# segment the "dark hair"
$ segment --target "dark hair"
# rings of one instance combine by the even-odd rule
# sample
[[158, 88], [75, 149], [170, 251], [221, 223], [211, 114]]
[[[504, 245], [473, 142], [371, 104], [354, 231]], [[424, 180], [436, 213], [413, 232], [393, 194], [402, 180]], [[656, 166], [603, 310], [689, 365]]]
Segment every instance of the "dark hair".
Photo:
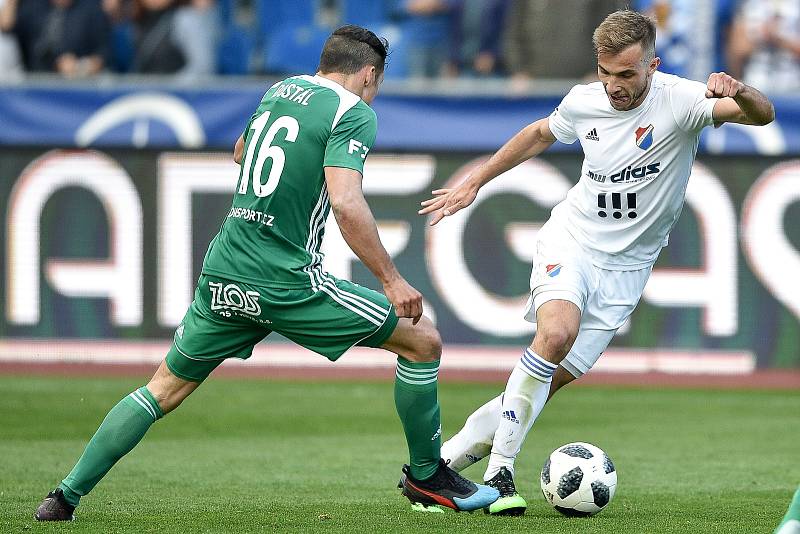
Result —
[[353, 25], [346, 25], [336, 29], [326, 41], [321, 54], [318, 70], [322, 73], [333, 73], [352, 74], [357, 72], [367, 65], [375, 66], [376, 70], [381, 73], [384, 69], [389, 45], [386, 39], [377, 37], [373, 32], [365, 28]]
[[596, 54], [604, 53], [609, 54], [618, 54], [628, 47], [640, 42], [643, 52], [643, 61], [648, 62], [655, 57], [656, 24], [652, 19], [633, 10], [626, 9], [611, 13], [595, 30], [593, 36], [593, 43]]

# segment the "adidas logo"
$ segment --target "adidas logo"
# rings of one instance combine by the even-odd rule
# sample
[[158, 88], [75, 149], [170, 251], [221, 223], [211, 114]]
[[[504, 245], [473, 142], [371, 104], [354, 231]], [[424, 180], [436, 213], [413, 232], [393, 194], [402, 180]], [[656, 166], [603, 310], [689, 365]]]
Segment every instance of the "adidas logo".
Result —
[[599, 141], [599, 136], [598, 136], [596, 128], [593, 128], [584, 138], [588, 140]]
[[513, 410], [509, 410], [502, 413], [502, 417], [514, 423], [519, 424], [519, 420], [517, 419], [514, 411]]

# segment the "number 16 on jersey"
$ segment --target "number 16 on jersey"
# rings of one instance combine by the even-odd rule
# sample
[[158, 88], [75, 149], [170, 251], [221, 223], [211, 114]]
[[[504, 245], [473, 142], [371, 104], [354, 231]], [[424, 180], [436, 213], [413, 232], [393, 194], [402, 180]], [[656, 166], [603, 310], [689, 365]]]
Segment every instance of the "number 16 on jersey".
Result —
[[[250, 129], [253, 133], [247, 148], [245, 159], [242, 168], [242, 175], [238, 190], [238, 194], [247, 194], [248, 184], [252, 181], [254, 194], [259, 197], [266, 197], [273, 193], [279, 182], [285, 163], [285, 152], [280, 146], [273, 146], [272, 143], [280, 130], [285, 130], [284, 141], [295, 142], [299, 133], [299, 122], [291, 116], [282, 116], [276, 119], [266, 131], [264, 131], [270, 118], [270, 112], [266, 111], [253, 121]], [[263, 170], [267, 159], [272, 159], [272, 165], [266, 183], [261, 182]], [[255, 153], [259, 154], [254, 163], [253, 159]]]

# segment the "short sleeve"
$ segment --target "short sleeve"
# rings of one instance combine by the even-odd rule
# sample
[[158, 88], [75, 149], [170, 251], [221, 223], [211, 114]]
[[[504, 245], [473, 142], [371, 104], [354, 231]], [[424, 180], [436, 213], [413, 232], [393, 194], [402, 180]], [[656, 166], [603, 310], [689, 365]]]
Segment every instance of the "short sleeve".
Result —
[[363, 173], [364, 162], [375, 140], [377, 129], [377, 120], [374, 111], [369, 107], [357, 105], [344, 114], [340, 121], [335, 126], [328, 140], [325, 153], [323, 166], [350, 168]]
[[705, 97], [706, 85], [699, 82], [682, 79], [671, 87], [670, 96], [670, 102], [675, 120], [681, 129], [688, 132], [696, 132], [705, 127], [713, 124], [713, 109], [718, 99]]
[[573, 144], [578, 138], [574, 123], [572, 104], [573, 99], [571, 91], [565, 96], [561, 102], [549, 116], [549, 127], [554, 136], [561, 142], [567, 144]]

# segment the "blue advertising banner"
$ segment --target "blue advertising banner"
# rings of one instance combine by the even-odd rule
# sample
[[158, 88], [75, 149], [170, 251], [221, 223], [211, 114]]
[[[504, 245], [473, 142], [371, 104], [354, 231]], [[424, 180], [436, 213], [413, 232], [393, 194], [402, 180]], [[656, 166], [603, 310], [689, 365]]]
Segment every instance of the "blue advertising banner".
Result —
[[[267, 86], [250, 84], [239, 88], [181, 89], [151, 86], [105, 89], [37, 87], [0, 87], [0, 146], [112, 147], [144, 147], [162, 149], [197, 148], [229, 149], [240, 134]], [[410, 96], [389, 94], [379, 96], [374, 103], [380, 126], [375, 149], [410, 151], [492, 151], [527, 124], [550, 113], [560, 100], [558, 95], [547, 97], [482, 97]], [[765, 127], [730, 125], [706, 130], [701, 140], [700, 153], [713, 154], [787, 155], [800, 153], [800, 98], [774, 98], [778, 120]], [[553, 151], [577, 152], [580, 147], [557, 144]]]

